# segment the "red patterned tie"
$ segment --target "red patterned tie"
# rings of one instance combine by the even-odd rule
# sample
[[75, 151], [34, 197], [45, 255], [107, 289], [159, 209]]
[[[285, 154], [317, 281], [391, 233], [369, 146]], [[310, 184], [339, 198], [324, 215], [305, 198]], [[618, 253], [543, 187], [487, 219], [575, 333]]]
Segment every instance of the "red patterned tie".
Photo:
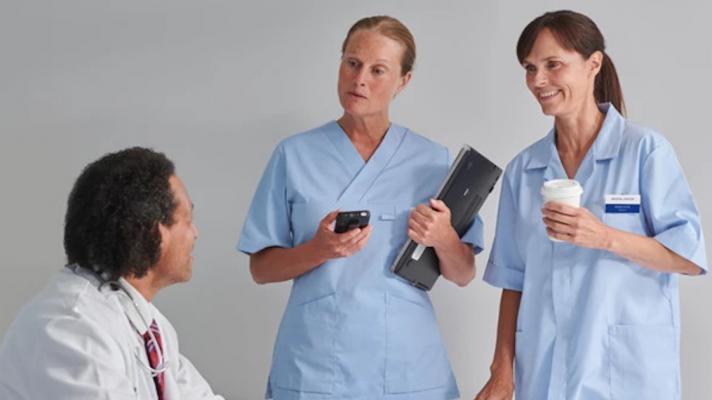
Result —
[[[163, 355], [162, 339], [156, 321], [153, 319], [150, 329], [157, 343], [154, 343], [148, 331], [143, 336], [148, 357], [151, 368], [156, 369], [164, 366], [159, 366], [159, 358], [156, 346], [160, 349]], [[163, 400], [164, 384], [164, 373], [162, 372], [155, 376], [154, 379], [159, 400]]]

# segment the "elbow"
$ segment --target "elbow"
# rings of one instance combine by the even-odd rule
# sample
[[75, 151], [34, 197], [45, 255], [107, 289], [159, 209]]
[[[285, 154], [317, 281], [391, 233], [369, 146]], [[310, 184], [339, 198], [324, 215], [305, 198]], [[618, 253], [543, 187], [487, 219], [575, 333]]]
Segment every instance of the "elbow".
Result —
[[469, 283], [469, 281], [463, 280], [459, 280], [461, 281], [457, 281], [453, 282], [460, 288], [463, 288], [467, 286]]
[[447, 268], [441, 264], [441, 272], [444, 278], [452, 282], [459, 287], [463, 288], [470, 284], [474, 280], [476, 273], [476, 266], [474, 256], [473, 254], [471, 258], [464, 263], [454, 268], [452, 266]]
[[476, 275], [476, 266], [474, 253], [472, 257], [468, 262], [468, 267], [466, 271], [460, 278], [457, 282], [455, 282], [457, 286], [463, 288], [470, 284], [474, 279]]
[[474, 280], [476, 273], [475, 274], [475, 269], [473, 268], [470, 273], [465, 276], [461, 277], [459, 280], [455, 281], [455, 283], [458, 287], [463, 288], [467, 286]]
[[260, 272], [260, 268], [257, 267], [254, 262], [250, 262], [250, 270], [251, 276], [253, 280], [256, 284], [261, 285], [268, 283], [268, 281]]
[[687, 266], [686, 271], [683, 271], [683, 274], [686, 274], [692, 276], [699, 276], [704, 274], [705, 270], [693, 263], [689, 263], [692, 265]]
[[474, 266], [466, 272], [464, 271], [456, 276], [443, 276], [448, 280], [452, 282], [459, 287], [463, 288], [469, 285], [474, 279], [476, 274]]

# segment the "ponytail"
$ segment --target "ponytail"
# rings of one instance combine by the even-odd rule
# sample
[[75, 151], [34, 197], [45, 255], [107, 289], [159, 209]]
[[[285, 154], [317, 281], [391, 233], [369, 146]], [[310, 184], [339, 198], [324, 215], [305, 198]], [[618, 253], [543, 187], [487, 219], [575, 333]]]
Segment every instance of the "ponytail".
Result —
[[609, 102], [623, 115], [625, 115], [625, 107], [622, 90], [615, 67], [611, 59], [607, 53], [603, 52], [602, 64], [601, 68], [595, 80], [594, 93], [594, 97], [598, 103], [604, 103]]

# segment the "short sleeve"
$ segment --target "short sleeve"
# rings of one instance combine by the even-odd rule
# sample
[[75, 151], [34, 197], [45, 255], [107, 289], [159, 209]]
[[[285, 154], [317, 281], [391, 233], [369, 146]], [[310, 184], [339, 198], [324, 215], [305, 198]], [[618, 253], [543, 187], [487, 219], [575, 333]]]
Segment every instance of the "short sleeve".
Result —
[[689, 187], [681, 167], [672, 147], [667, 141], [652, 150], [644, 161], [641, 173], [641, 200], [647, 224], [652, 229], [654, 238], [670, 250], [694, 263], [702, 269], [703, 273], [708, 272], [704, 238], [698, 209], [695, 204]]
[[286, 195], [286, 163], [283, 146], [280, 144], [275, 150], [261, 178], [253, 198], [240, 235], [237, 249], [247, 254], [252, 254], [269, 247], [292, 247], [293, 243], [290, 226], [289, 206]]
[[462, 242], [471, 245], [475, 253], [475, 254], [479, 254], [484, 248], [483, 229], [483, 222], [481, 218], [478, 213], [475, 218], [468, 230], [464, 234], [461, 239]]
[[517, 211], [513, 193], [512, 183], [509, 178], [509, 174], [505, 174], [502, 184], [495, 233], [495, 237], [483, 278], [484, 281], [496, 287], [518, 291], [522, 291], [524, 279], [524, 264], [517, 247], [515, 235]]

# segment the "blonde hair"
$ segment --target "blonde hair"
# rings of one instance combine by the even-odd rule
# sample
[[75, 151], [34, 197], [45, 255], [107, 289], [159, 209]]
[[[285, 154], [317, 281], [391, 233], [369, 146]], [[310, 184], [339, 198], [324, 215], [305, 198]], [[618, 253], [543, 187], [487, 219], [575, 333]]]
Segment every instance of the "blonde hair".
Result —
[[413, 36], [406, 26], [397, 19], [389, 16], [373, 16], [363, 18], [359, 20], [350, 28], [342, 45], [342, 56], [345, 51], [349, 40], [354, 33], [359, 30], [374, 30], [387, 37], [400, 43], [404, 48], [403, 54], [401, 60], [401, 75], [405, 75], [413, 69], [416, 56], [416, 50], [415, 41]]

